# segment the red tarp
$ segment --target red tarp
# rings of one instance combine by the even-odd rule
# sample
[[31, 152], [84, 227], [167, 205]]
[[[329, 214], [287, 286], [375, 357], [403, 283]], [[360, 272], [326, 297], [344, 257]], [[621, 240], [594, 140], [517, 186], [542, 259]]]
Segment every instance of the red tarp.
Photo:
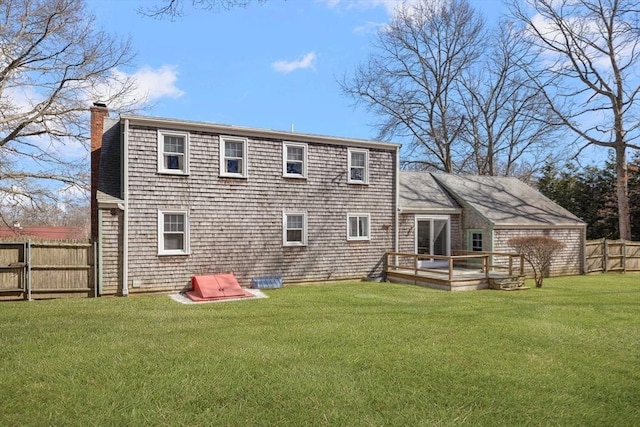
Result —
[[203, 301], [216, 300], [230, 298], [241, 298], [254, 296], [249, 292], [244, 290], [239, 284], [233, 274], [219, 274], [215, 275], [192, 276], [192, 290], [185, 293], [192, 301]]

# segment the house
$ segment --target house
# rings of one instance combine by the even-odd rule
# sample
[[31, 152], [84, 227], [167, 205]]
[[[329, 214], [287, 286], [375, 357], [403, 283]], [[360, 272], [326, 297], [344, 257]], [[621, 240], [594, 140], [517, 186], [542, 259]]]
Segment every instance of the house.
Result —
[[453, 250], [506, 253], [515, 251], [508, 243], [509, 238], [527, 235], [543, 235], [552, 237], [563, 242], [566, 246], [555, 255], [549, 273], [553, 275], [580, 274], [584, 272], [584, 250], [586, 238], [586, 226], [583, 221], [516, 178], [481, 176], [468, 176], [437, 173], [401, 171], [400, 178], [399, 252], [450, 256]]
[[100, 295], [125, 295], [136, 292], [189, 290], [191, 277], [200, 274], [233, 272], [243, 286], [247, 286], [252, 278], [276, 275], [288, 282], [317, 281], [382, 276], [384, 253], [395, 249], [399, 144], [395, 144], [130, 115], [111, 118], [105, 105], [96, 104], [91, 109], [92, 147], [92, 229], [99, 246], [98, 286]]
[[111, 118], [105, 105], [97, 104], [91, 108], [92, 150], [92, 236], [98, 243], [98, 295], [125, 295], [138, 292], [168, 292], [189, 290], [191, 276], [233, 272], [244, 287], [257, 277], [280, 276], [288, 283], [384, 276], [387, 252], [449, 256], [460, 250], [483, 252], [513, 252], [507, 242], [510, 237], [528, 234], [545, 234], [563, 241], [567, 246], [554, 261], [551, 274], [574, 274], [584, 272], [585, 223], [515, 178], [477, 177], [399, 171], [399, 148], [397, 144], [132, 115]]

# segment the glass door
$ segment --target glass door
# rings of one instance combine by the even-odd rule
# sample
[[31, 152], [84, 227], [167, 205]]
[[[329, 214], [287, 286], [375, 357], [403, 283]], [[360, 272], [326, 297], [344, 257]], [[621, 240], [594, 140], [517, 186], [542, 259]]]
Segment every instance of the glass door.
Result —
[[450, 252], [450, 234], [449, 217], [416, 217], [416, 254], [440, 255], [448, 256]]

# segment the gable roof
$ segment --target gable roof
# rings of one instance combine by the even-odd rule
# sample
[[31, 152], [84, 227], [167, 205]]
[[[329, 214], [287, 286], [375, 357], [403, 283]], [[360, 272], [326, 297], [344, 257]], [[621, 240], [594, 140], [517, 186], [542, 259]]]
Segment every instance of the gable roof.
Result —
[[472, 209], [495, 226], [502, 227], [517, 227], [566, 226], [573, 227], [586, 225], [582, 220], [543, 195], [538, 191], [516, 178], [503, 177], [480, 176], [441, 174], [432, 174], [435, 180], [443, 187], [461, 204]]
[[399, 204], [401, 211], [417, 213], [423, 212], [449, 214], [461, 213], [461, 208], [456, 202], [435, 180], [431, 174], [427, 172], [407, 171], [400, 171], [399, 178]]

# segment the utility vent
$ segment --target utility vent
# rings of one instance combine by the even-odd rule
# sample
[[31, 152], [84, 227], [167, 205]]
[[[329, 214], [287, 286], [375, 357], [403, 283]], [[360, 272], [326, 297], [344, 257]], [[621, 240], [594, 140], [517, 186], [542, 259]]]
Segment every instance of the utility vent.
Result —
[[283, 278], [280, 276], [267, 276], [265, 277], [260, 277], [252, 278], [251, 283], [251, 287], [255, 289], [268, 289], [281, 288], [283, 285]]

